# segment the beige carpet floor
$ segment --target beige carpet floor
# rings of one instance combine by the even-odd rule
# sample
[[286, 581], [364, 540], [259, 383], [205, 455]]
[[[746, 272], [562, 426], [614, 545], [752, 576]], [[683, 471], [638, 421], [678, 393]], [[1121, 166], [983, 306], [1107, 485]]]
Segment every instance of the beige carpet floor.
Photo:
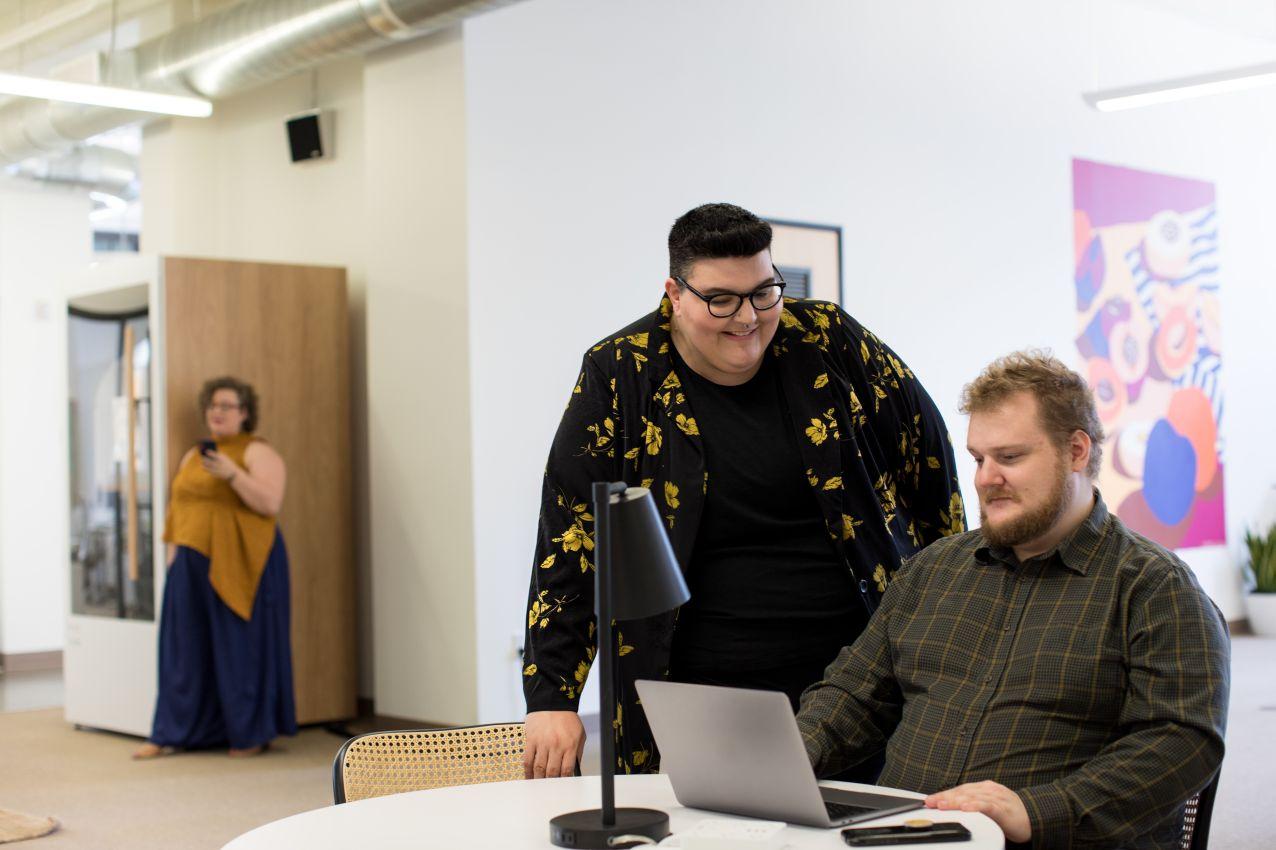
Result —
[[132, 762], [130, 755], [140, 742], [135, 738], [94, 731], [77, 731], [63, 720], [61, 709], [0, 713], [0, 807], [57, 819], [61, 828], [50, 835], [8, 846], [29, 850], [144, 850], [149, 847], [194, 850], [217, 848], [243, 832], [285, 816], [331, 804], [330, 764], [343, 739], [321, 729], [305, 729], [295, 738], [282, 740], [264, 756], [238, 760], [216, 752], [182, 754], [146, 762]]

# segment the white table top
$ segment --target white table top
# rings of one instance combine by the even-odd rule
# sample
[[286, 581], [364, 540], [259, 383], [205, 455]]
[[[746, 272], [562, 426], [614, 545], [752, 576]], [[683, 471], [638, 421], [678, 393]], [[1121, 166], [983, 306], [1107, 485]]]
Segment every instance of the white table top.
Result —
[[[597, 775], [462, 786], [386, 796], [313, 810], [264, 825], [233, 840], [222, 850], [350, 850], [420, 850], [424, 848], [486, 848], [509, 850], [553, 848], [549, 840], [549, 820], [558, 814], [600, 807], [600, 781]], [[673, 833], [692, 828], [699, 820], [731, 816], [678, 806], [666, 775], [640, 775], [616, 777], [616, 806], [656, 808], [669, 814]], [[961, 821], [972, 831], [972, 841], [959, 844], [916, 844], [909, 847], [949, 850], [988, 850], [1004, 848], [1003, 834], [991, 819], [979, 813], [930, 811], [883, 818], [866, 825], [887, 825], [922, 816], [937, 821]], [[838, 830], [790, 826], [784, 831], [788, 848], [845, 848]], [[832, 786], [872, 790], [872, 786], [827, 782]]]

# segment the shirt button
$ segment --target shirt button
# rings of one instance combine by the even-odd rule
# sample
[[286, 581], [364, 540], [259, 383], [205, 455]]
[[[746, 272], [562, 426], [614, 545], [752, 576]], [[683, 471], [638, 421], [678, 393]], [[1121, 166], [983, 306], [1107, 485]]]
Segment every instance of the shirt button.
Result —
[[991, 682], [992, 676], [991, 674], [987, 674], [984, 679], [984, 683], [987, 684]]

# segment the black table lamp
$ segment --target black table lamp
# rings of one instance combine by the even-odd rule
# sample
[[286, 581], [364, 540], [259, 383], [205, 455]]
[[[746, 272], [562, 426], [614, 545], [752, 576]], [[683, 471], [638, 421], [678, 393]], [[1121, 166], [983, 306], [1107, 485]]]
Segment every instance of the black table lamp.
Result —
[[564, 814], [551, 819], [551, 842], [561, 847], [609, 849], [631, 843], [626, 837], [661, 839], [669, 834], [669, 818], [663, 811], [638, 808], [616, 808], [614, 797], [615, 743], [613, 725], [615, 712], [614, 651], [612, 620], [644, 619], [685, 604], [690, 596], [650, 490], [617, 483], [595, 482], [592, 489], [595, 523], [596, 606], [600, 670], [601, 808]]

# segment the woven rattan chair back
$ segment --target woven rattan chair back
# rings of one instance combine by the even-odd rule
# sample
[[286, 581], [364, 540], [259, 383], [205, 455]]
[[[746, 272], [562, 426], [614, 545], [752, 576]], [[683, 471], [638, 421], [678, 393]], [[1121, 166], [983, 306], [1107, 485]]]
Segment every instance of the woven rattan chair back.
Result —
[[333, 791], [335, 804], [405, 792], [459, 785], [523, 779], [524, 727], [522, 723], [512, 723], [442, 729], [393, 731], [370, 733], [351, 738], [338, 752], [333, 765]]
[[1207, 846], [1213, 807], [1219, 779], [1221, 772], [1221, 768], [1208, 785], [1200, 792], [1189, 799], [1185, 806], [1181, 839], [1181, 850], [1206, 850]]

